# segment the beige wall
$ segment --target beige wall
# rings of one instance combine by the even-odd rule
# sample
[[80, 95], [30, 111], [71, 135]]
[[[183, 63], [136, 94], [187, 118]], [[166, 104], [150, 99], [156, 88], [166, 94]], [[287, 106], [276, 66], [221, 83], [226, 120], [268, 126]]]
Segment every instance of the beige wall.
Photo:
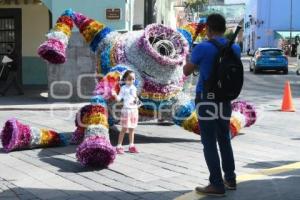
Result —
[[134, 10], [133, 25], [136, 24], [142, 24], [143, 26], [144, 22], [144, 0], [135, 0], [134, 3]]
[[37, 49], [40, 44], [44, 41], [45, 41], [45, 34], [48, 32], [49, 28], [49, 16], [47, 7], [43, 5], [9, 5], [5, 6], [0, 4], [0, 8], [22, 8], [22, 56], [24, 57], [28, 57], [37, 56]]

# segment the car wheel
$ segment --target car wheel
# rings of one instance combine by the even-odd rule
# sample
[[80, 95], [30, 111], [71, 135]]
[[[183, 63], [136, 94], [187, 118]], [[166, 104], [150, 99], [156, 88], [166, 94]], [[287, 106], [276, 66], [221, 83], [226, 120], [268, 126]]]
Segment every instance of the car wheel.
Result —
[[288, 72], [288, 69], [284, 69], [283, 72], [284, 74], [288, 74], [289, 70]]
[[297, 75], [300, 75], [300, 70], [299, 68], [296, 72]]

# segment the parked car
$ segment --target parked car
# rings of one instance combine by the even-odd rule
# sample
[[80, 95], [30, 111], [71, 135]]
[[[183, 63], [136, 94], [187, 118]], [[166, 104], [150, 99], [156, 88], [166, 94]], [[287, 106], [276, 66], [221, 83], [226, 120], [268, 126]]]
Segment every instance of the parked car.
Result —
[[256, 74], [262, 71], [269, 70], [283, 71], [284, 74], [288, 74], [288, 58], [285, 56], [284, 51], [278, 48], [260, 48], [251, 56], [253, 56], [250, 61], [250, 71], [252, 71]]

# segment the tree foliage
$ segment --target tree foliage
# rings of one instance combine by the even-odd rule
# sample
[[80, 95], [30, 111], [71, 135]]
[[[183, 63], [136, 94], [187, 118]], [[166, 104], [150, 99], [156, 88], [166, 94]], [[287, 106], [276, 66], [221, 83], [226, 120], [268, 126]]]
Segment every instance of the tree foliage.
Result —
[[206, 5], [208, 2], [208, 0], [186, 0], [185, 2], [187, 8], [188, 6], [191, 10], [195, 11], [198, 11], [203, 10], [205, 4]]
[[234, 32], [231, 30], [227, 30], [224, 35], [228, 40], [232, 39], [234, 35]]

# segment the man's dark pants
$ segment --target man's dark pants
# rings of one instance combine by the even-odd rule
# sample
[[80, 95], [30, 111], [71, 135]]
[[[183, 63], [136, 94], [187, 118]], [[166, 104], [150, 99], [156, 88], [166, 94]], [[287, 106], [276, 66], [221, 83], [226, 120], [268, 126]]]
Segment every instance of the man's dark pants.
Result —
[[[230, 127], [230, 119], [232, 111], [230, 102], [219, 102], [212, 100], [208, 99], [206, 95], [197, 94], [196, 103], [198, 110], [199, 123], [201, 136], [201, 140], [204, 147], [204, 154], [205, 158], [210, 174], [209, 180], [212, 185], [218, 188], [224, 188], [224, 185], [220, 165], [220, 160], [217, 147], [217, 143], [218, 143], [222, 161], [222, 167], [227, 181], [234, 181], [236, 177], [234, 172], [235, 168], [233, 152], [231, 144]], [[216, 115], [213, 118], [212, 115]]]
[[18, 76], [17, 71], [10, 71], [8, 75], [8, 77], [5, 83], [5, 84], [4, 88], [0, 92], [2, 95], [5, 95], [7, 91], [8, 91], [11, 86], [14, 86], [16, 90], [17, 90], [19, 94], [23, 94], [23, 90], [19, 83], [18, 82]]

